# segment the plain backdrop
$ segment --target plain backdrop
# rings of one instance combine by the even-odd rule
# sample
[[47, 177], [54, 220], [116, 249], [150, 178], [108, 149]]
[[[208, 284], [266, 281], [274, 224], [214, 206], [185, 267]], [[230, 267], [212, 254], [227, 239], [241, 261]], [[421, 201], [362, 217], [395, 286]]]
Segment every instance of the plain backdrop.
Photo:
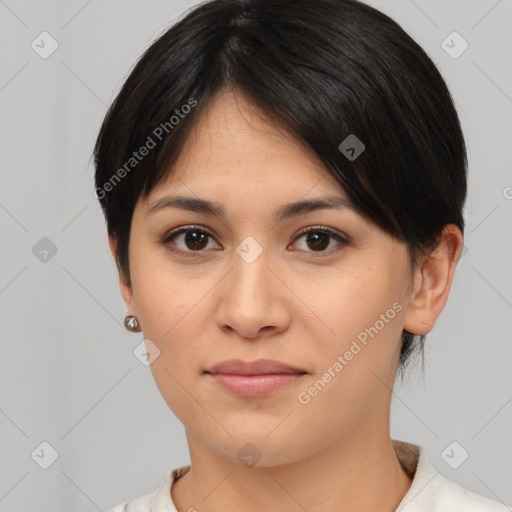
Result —
[[[42, 512], [106, 510], [121, 502], [154, 490], [168, 470], [190, 462], [183, 427], [163, 401], [149, 371], [132, 353], [144, 337], [128, 333], [122, 326], [124, 312], [115, 265], [109, 252], [103, 215], [93, 192], [92, 148], [102, 119], [132, 66], [149, 44], [195, 2], [163, 0], [76, 0], [58, 1], [0, 0], [0, 226], [1, 232], [0, 299], [1, 352], [0, 363], [0, 510], [4, 512]], [[467, 142], [469, 157], [469, 191], [466, 209], [465, 252], [457, 268], [450, 297], [434, 329], [427, 335], [424, 377], [420, 365], [411, 368], [404, 386], [398, 380], [393, 394], [391, 437], [423, 445], [440, 473], [474, 491], [512, 506], [512, 161], [510, 149], [512, 138], [512, 0], [377, 0], [367, 2], [391, 16], [427, 51], [442, 73], [454, 97]], [[446, 450], [460, 460], [467, 453], [467, 459], [455, 469], [447, 463]]]

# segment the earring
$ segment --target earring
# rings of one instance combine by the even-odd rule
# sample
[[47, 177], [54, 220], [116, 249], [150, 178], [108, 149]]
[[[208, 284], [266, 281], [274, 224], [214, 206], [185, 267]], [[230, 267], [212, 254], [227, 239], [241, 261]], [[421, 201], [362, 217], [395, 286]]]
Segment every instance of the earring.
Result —
[[126, 329], [133, 333], [140, 332], [141, 330], [139, 323], [136, 317], [135, 316], [127, 315], [124, 320], [124, 325]]

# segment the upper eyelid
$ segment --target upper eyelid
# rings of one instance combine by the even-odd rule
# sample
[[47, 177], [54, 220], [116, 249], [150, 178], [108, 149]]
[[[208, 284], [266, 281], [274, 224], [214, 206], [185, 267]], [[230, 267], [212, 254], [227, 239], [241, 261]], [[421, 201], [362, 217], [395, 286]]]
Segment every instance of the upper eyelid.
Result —
[[325, 231], [336, 235], [345, 240], [348, 240], [348, 237], [341, 232], [334, 228], [331, 228], [327, 226], [319, 225], [312, 225], [314, 226], [309, 226], [302, 229], [295, 236], [299, 236], [308, 232], [311, 231], [317, 230], [318, 231]]

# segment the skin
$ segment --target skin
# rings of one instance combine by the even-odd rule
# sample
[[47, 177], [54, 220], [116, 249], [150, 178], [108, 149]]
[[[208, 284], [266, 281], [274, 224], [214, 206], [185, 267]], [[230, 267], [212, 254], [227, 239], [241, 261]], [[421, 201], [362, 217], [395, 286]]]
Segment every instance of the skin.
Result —
[[[193, 469], [174, 484], [170, 494], [180, 512], [194, 508], [204, 511], [298, 511], [323, 512], [337, 510], [394, 511], [411, 485], [411, 479], [403, 470], [392, 447], [389, 426], [391, 396], [397, 368], [402, 328], [419, 335], [431, 331], [446, 302], [464, 239], [458, 227], [448, 224], [438, 246], [414, 273], [412, 281], [407, 247], [361, 215], [348, 209], [322, 209], [275, 223], [271, 213], [284, 203], [336, 194], [348, 198], [341, 186], [310, 151], [235, 93], [224, 92], [212, 101], [188, 139], [172, 173], [135, 207], [130, 236], [131, 287], [120, 274], [121, 291], [129, 315], [137, 316], [145, 338], [151, 340], [161, 352], [150, 366], [156, 383], [166, 403], [184, 425]], [[308, 372], [294, 384], [261, 398], [239, 398], [220, 388], [204, 371], [213, 365], [230, 358], [249, 360], [263, 358], [276, 359]], [[318, 380], [365, 328], [373, 325], [397, 301], [403, 307], [307, 405], [299, 402], [297, 396]], [[227, 218], [176, 209], [164, 209], [148, 215], [149, 206], [172, 192], [223, 203]], [[165, 246], [157, 242], [173, 229], [195, 223], [212, 235], [201, 243], [187, 244], [183, 233]], [[345, 246], [330, 236], [320, 250], [298, 231], [321, 225], [349, 239]], [[235, 250], [248, 235], [254, 238], [264, 250], [256, 260], [248, 264]], [[249, 441], [262, 456], [254, 467], [245, 466], [236, 454]], [[201, 254], [194, 259], [171, 251], [170, 246], [187, 253]], [[109, 238], [111, 252], [116, 257], [116, 241]]]

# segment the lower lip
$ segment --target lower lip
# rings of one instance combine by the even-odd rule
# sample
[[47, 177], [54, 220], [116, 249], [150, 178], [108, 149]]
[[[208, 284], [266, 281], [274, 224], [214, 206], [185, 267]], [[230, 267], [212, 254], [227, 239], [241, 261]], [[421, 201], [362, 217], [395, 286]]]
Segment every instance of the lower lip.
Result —
[[276, 373], [272, 374], [250, 375], [224, 374], [208, 374], [219, 385], [233, 393], [239, 396], [248, 397], [259, 397], [268, 395], [277, 390], [291, 385], [298, 381], [304, 374]]

